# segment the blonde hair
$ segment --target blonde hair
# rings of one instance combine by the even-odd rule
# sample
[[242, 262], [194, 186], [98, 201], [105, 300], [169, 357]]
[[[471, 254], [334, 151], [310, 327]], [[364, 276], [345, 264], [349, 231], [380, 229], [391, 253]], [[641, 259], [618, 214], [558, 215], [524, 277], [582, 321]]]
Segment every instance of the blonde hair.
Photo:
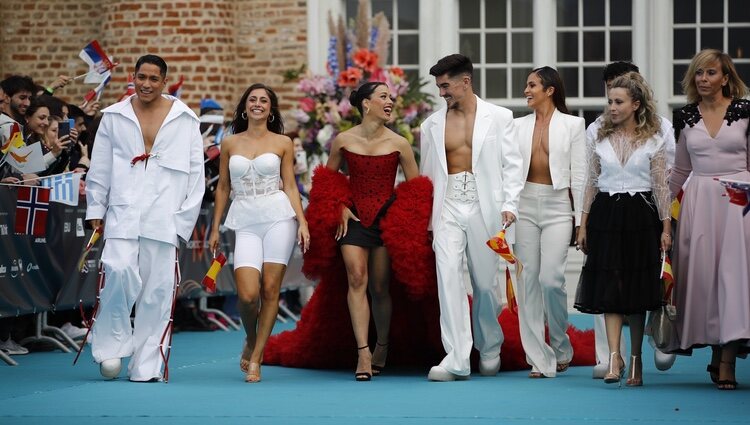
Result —
[[[660, 130], [661, 123], [656, 111], [652, 90], [640, 74], [634, 72], [630, 72], [614, 79], [609, 90], [616, 88], [624, 88], [627, 92], [633, 102], [641, 102], [635, 113], [636, 128], [634, 134], [634, 140], [638, 142], [644, 142]], [[603, 117], [603, 122], [597, 134], [597, 140], [600, 141], [615, 132], [617, 129], [611, 118], [610, 109], [606, 107]]]
[[730, 56], [716, 49], [704, 49], [695, 54], [682, 80], [682, 87], [689, 103], [697, 103], [702, 99], [698, 93], [695, 81], [696, 72], [700, 69], [708, 67], [719, 61], [723, 74], [728, 76], [728, 81], [726, 85], [722, 87], [722, 95], [727, 98], [740, 99], [745, 97], [748, 93], [748, 88], [739, 76]]

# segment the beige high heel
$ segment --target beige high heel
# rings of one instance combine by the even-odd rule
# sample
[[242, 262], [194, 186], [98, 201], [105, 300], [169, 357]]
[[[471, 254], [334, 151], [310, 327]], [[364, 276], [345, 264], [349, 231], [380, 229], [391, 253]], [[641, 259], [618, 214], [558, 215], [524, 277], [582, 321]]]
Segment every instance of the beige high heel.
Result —
[[630, 364], [629, 375], [626, 381], [626, 386], [643, 386], [642, 371], [642, 362], [641, 355], [630, 355]]
[[250, 362], [245, 379], [245, 382], [252, 383], [256, 383], [261, 381], [260, 363]]
[[[611, 352], [610, 355], [608, 371], [604, 377], [604, 382], [608, 384], [615, 383], [619, 384], [625, 367], [624, 361], [618, 352]], [[619, 364], [615, 364], [615, 360], [619, 360]]]

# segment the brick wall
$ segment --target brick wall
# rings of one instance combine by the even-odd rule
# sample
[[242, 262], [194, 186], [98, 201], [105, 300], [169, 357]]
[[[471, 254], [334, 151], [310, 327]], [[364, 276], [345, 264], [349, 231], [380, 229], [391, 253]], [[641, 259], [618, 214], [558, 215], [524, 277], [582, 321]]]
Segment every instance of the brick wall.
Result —
[[[300, 67], [306, 60], [306, 0], [205, 0], [201, 1], [133, 0], [0, 0], [0, 77], [16, 73], [29, 75], [41, 84], [50, 84], [58, 74], [77, 75], [86, 72], [86, 66], [78, 57], [81, 48], [93, 39], [97, 39], [109, 56], [122, 64], [113, 71], [113, 78], [102, 98], [104, 106], [114, 102], [125, 91], [127, 78], [137, 58], [146, 52], [161, 55], [168, 62], [170, 81], [176, 81], [182, 74], [185, 78], [181, 99], [196, 111], [201, 98], [209, 96], [219, 101], [229, 115], [245, 89], [254, 82], [263, 82], [275, 88], [285, 110], [295, 102], [294, 83], [283, 84], [283, 71]], [[87, 91], [95, 86], [76, 82], [59, 91], [57, 95], [70, 102], [79, 103]]]

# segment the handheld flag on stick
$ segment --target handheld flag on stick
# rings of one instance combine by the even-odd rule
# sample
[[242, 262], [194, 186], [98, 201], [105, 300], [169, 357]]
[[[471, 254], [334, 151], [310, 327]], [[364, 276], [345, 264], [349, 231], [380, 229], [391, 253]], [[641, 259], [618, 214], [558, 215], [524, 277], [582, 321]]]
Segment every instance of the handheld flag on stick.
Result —
[[107, 71], [111, 71], [115, 66], [119, 65], [119, 63], [111, 61], [96, 40], [93, 40], [80, 51], [79, 57], [89, 65], [89, 70], [87, 73], [74, 77], [74, 79], [78, 79], [85, 76], [84, 83], [99, 83], [105, 79]]
[[[523, 268], [522, 264], [512, 252], [505, 238], [506, 228], [505, 225], [502, 230], [496, 235], [488, 240], [486, 243], [490, 249], [491, 249], [501, 256], [507, 263], [516, 264], [516, 278], [520, 279]], [[509, 309], [515, 314], [518, 314], [518, 306], [513, 287], [511, 276], [508, 267], [506, 263], [506, 295]]]
[[216, 292], [216, 279], [219, 272], [221, 268], [226, 262], [226, 258], [224, 254], [220, 252], [217, 256], [214, 253], [214, 258], [212, 264], [211, 264], [207, 273], [202, 282], [202, 283], [206, 288], [207, 292], [212, 293]]
[[105, 79], [101, 81], [97, 87], [88, 91], [84, 98], [84, 106], [90, 102], [95, 100], [99, 100], [104, 89], [111, 79], [111, 72], [107, 71], [104, 75]]
[[10, 150], [16, 148], [22, 148], [25, 144], [23, 137], [19, 124], [14, 121], [9, 128], [8, 137], [5, 143], [3, 143], [0, 150], [3, 155]]
[[725, 187], [730, 203], [743, 207], [743, 216], [747, 215], [750, 210], [750, 182], [746, 182], [724, 179], [719, 179], [719, 182]]
[[684, 194], [684, 190], [682, 189], [681, 189], [673, 201], [672, 201], [670, 209], [671, 217], [672, 219], [677, 220], [679, 219], [679, 215], [681, 206], [681, 202]]
[[125, 92], [118, 100], [118, 102], [124, 100], [135, 93], [135, 89], [133, 75], [129, 73], [128, 78], [127, 87]]
[[78, 270], [82, 272], [85, 266], [85, 261], [89, 253], [92, 248], [96, 243], [101, 236], [103, 232], [103, 227], [97, 227], [94, 231], [89, 240], [82, 254], [78, 264]]
[[181, 75], [176, 83], [169, 86], [168, 89], [169, 94], [177, 98], [180, 98], [182, 90], [182, 86], [184, 82], [184, 77], [185, 76]]
[[12, 145], [9, 149], [8, 153], [5, 157], [6, 162], [12, 165], [16, 169], [23, 174], [30, 174], [39, 172], [45, 170], [47, 167], [44, 161], [41, 143], [34, 143], [30, 145], [23, 144], [19, 147]]
[[664, 300], [667, 301], [671, 298], [671, 294], [674, 286], [674, 279], [672, 269], [671, 262], [669, 258], [666, 253], [662, 253], [661, 279], [663, 280], [664, 288]]

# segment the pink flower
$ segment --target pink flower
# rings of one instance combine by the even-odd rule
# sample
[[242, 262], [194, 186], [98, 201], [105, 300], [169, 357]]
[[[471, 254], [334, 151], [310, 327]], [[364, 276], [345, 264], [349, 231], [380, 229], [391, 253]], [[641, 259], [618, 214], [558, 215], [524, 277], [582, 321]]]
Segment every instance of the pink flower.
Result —
[[337, 107], [340, 116], [345, 118], [349, 116], [352, 109], [352, 106], [348, 99], [349, 98], [344, 97], [339, 103]]
[[309, 113], [315, 110], [316, 104], [315, 100], [311, 98], [307, 97], [303, 97], [305, 98], [300, 99], [299, 104], [300, 109], [305, 112]]

